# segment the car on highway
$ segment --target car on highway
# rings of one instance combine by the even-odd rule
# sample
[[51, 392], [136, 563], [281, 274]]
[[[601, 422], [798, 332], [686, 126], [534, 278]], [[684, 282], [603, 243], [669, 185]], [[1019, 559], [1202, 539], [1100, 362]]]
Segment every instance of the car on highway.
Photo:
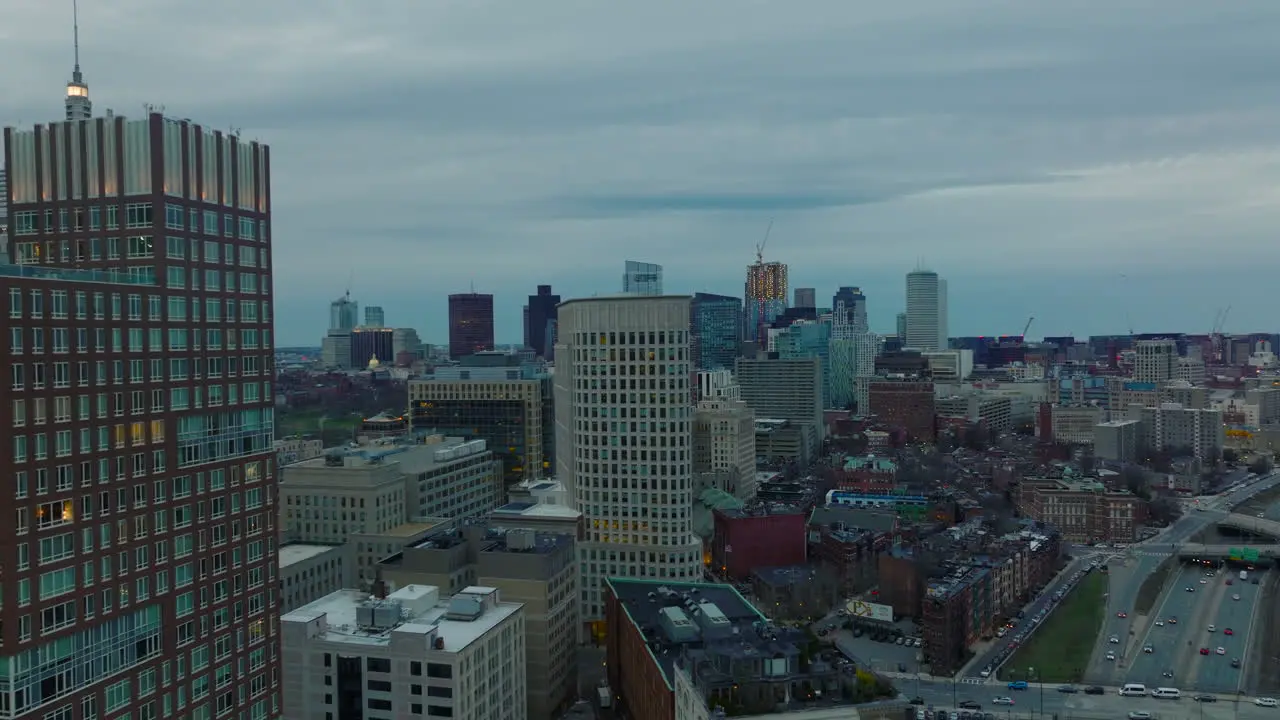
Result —
[[1260, 707], [1269, 707], [1273, 708], [1280, 706], [1280, 702], [1273, 698], [1265, 697], [1262, 697], [1254, 699], [1254, 704]]
[[1211, 633], [1215, 632], [1216, 628], [1216, 625], [1212, 624], [1211, 624], [1207, 626], [1207, 631]]
[[1106, 660], [1111, 661], [1117, 660], [1115, 652], [1107, 652], [1105, 658]]
[[993, 698], [992, 703], [995, 705], [1002, 705], [1011, 706], [1015, 704], [1014, 700], [1010, 697], [1004, 696]]
[[1077, 688], [1072, 685], [1062, 685], [1057, 688], [1058, 692], [1062, 693], [1073, 694], [1078, 692]]
[[1234, 602], [1235, 601], [1239, 601], [1241, 598], [1241, 594], [1233, 594], [1232, 598]]
[[1128, 716], [1129, 720], [1152, 720], [1152, 714], [1147, 711], [1129, 711]]
[[1217, 655], [1222, 656], [1226, 654], [1225, 648], [1218, 646], [1215, 651]]
[[1241, 667], [1241, 662], [1239, 658], [1233, 658], [1231, 662], [1231, 667], [1237, 669]]
[[1210, 649], [1206, 647], [1202, 647], [1199, 651], [1200, 656], [1201, 655], [1209, 655], [1210, 653]]
[[1157, 619], [1155, 622], [1155, 626], [1160, 627], [1161, 627], [1165, 626], [1165, 622], [1161, 619]]
[[965, 700], [958, 703], [958, 707], [963, 709], [974, 710], [980, 710], [982, 706], [978, 702], [970, 700]]
[[1146, 654], [1153, 654], [1154, 650], [1153, 646], [1148, 644], [1143, 647], [1143, 652]]
[[1194, 588], [1191, 586], [1186, 586], [1185, 591], [1191, 593], [1189, 592], [1194, 592]]
[[1168, 618], [1168, 622], [1170, 625], [1174, 625], [1178, 623], [1178, 620], [1176, 616], [1175, 616]]
[[1193, 696], [1193, 700], [1200, 702], [1216, 702], [1217, 700], [1216, 696], [1205, 694]]
[[1226, 635], [1230, 636], [1234, 635], [1234, 632], [1232, 628], [1225, 628], [1223, 632], [1225, 636]]
[[1118, 644], [1119, 640], [1118, 636], [1113, 635], [1108, 638], [1108, 642], [1111, 644]]
[[1025, 681], [1013, 681], [1008, 683], [1007, 688], [1011, 690], [1024, 690], [1028, 689], [1028, 683]]
[[1090, 695], [1101, 695], [1105, 694], [1105, 689], [1101, 686], [1092, 686], [1085, 688], [1084, 693]]
[[1117, 617], [1120, 618], [1127, 618], [1127, 613], [1120, 611], [1121, 612], [1117, 612]]

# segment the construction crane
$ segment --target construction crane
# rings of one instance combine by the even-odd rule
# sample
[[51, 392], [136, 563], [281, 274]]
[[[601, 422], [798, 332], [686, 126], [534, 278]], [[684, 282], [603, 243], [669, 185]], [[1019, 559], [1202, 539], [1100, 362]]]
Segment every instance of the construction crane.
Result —
[[1032, 314], [1028, 319], [1025, 324], [1021, 336], [1025, 342], [1027, 333], [1035, 318]]
[[763, 250], [767, 244], [773, 223], [773, 219], [770, 219], [763, 240], [756, 245], [757, 264], [763, 264]]

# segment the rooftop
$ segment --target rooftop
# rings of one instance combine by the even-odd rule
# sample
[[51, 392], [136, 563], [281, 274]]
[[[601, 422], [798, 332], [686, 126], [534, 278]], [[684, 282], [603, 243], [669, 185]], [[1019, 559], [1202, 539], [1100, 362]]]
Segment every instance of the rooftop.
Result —
[[405, 474], [416, 474], [487, 452], [487, 443], [483, 440], [474, 440], [436, 435], [408, 435], [378, 439], [359, 444], [354, 443], [341, 447], [326, 449], [324, 455], [290, 464], [288, 469], [365, 469], [398, 464]]
[[843, 469], [847, 471], [860, 470], [868, 470], [878, 472], [896, 472], [897, 468], [897, 464], [890, 459], [873, 455], [869, 455], [864, 457], [853, 457], [847, 458]]
[[[449, 598], [441, 598], [438, 587], [426, 585], [407, 585], [390, 594], [383, 601], [371, 600], [371, 596], [359, 590], [340, 590], [284, 615], [281, 621], [285, 623], [308, 623], [324, 616], [326, 626], [321, 633], [323, 641], [368, 646], [388, 646], [393, 633], [402, 632], [426, 635], [434, 632], [443, 642], [442, 651], [457, 653], [524, 607], [522, 603], [500, 601], [495, 588], [472, 586]], [[372, 625], [360, 610], [377, 607], [386, 614]]]
[[452, 521], [446, 518], [424, 518], [418, 521], [403, 523], [376, 534], [382, 536], [400, 538], [407, 538], [422, 534]]
[[[539, 554], [547, 554], [555, 551], [559, 548], [573, 544], [573, 537], [560, 533], [539, 532], [525, 529], [509, 529], [497, 527], [477, 528], [481, 535], [477, 539], [479, 543], [479, 552], [505, 552]], [[434, 534], [410, 547], [425, 550], [451, 548], [466, 542], [467, 530], [450, 529]]]
[[293, 564], [306, 561], [342, 546], [339, 545], [293, 543], [286, 543], [278, 548], [278, 559], [280, 568], [284, 568]]
[[518, 502], [511, 502], [494, 509], [491, 513], [491, 517], [513, 516], [553, 519], [557, 518], [572, 519], [579, 517], [582, 513], [566, 506], [550, 503]]

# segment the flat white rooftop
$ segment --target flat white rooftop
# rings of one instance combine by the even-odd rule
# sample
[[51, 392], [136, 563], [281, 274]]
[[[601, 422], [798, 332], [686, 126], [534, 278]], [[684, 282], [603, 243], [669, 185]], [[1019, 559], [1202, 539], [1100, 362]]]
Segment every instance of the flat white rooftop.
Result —
[[[416, 600], [436, 594], [436, 603], [424, 611], [406, 618], [395, 628], [379, 632], [360, 629], [357, 623], [357, 608], [370, 597], [368, 593], [351, 589], [337, 591], [284, 615], [281, 622], [309, 622], [326, 615], [327, 629], [323, 641], [377, 647], [389, 645], [392, 631], [428, 633], [434, 626], [444, 643], [443, 651], [457, 653], [521, 609], [522, 603], [502, 601], [487, 609], [475, 620], [450, 620], [445, 617], [450, 600], [457, 596], [440, 597], [436, 587], [424, 585], [408, 585], [387, 596], [386, 600], [402, 600], [407, 608]], [[465, 595], [477, 592], [497, 592], [493, 588], [473, 587], [465, 588], [459, 595]]]
[[[559, 518], [570, 519], [581, 517], [581, 512], [565, 506], [549, 503], [536, 503], [522, 509], [515, 514], [525, 517]], [[514, 514], [510, 511], [503, 511], [502, 506], [493, 511], [500, 515]]]
[[305, 561], [316, 557], [339, 547], [334, 545], [291, 543], [280, 546], [278, 551], [279, 567], [284, 568], [296, 563]]

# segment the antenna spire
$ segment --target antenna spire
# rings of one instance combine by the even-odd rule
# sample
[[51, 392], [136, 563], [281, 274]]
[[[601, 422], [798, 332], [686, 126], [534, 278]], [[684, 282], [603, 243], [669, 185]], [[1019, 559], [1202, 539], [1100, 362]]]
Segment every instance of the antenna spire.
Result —
[[83, 78], [79, 61], [78, 8], [78, 0], [73, 0], [73, 54], [74, 62], [72, 80], [67, 84], [65, 101], [66, 121], [85, 120], [92, 118], [92, 104], [89, 98], [89, 89]]
[[82, 76], [80, 68], [79, 57], [78, 26], [78, 0], [73, 0], [73, 38], [74, 60], [73, 80], [78, 83], [82, 81]]

